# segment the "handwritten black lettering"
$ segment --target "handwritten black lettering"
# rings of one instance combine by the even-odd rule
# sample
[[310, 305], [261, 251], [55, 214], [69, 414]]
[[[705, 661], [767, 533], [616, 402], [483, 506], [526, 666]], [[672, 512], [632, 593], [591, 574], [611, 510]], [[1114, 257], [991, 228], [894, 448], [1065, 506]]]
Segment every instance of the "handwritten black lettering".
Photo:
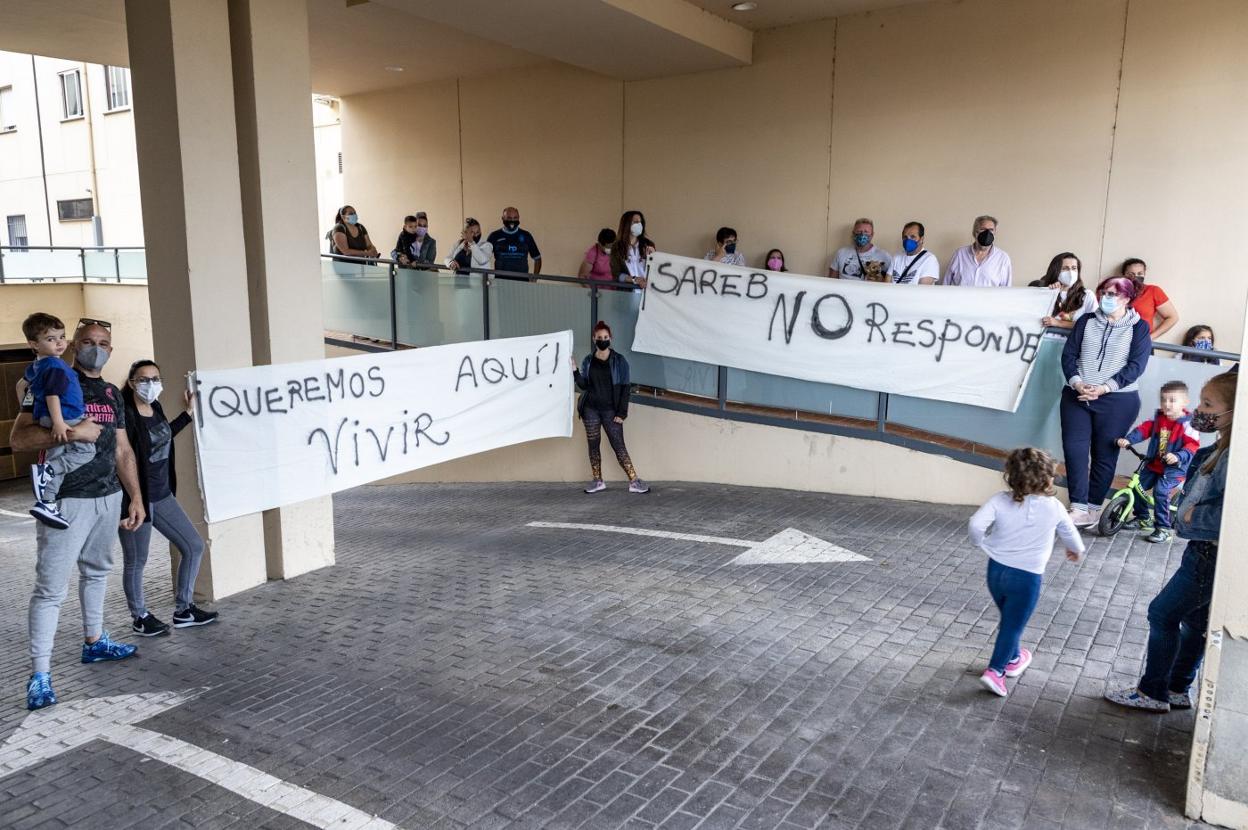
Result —
[[255, 402], [253, 406], [249, 389], [242, 389], [242, 397], [244, 405], [249, 413], [254, 416], [258, 416], [263, 410], [263, 403], [261, 389], [257, 387], [255, 390]]
[[801, 290], [794, 298], [792, 316], [787, 315], [787, 295], [782, 293], [778, 295], [769, 326], [768, 335], [768, 342], [773, 339], [776, 317], [780, 314], [784, 337], [786, 345], [790, 343], [797, 318], [806, 292]]
[[450, 439], [450, 432], [444, 431], [441, 441], [431, 435], [428, 431], [433, 422], [432, 416], [427, 413], [421, 413], [415, 420], [414, 428], [415, 426], [416, 445], [419, 447], [421, 435], [437, 446], [445, 445]]
[[736, 296], [740, 298], [741, 294], [736, 284], [741, 275], [738, 274], [722, 273], [720, 276], [720, 295], [725, 296]]
[[[671, 293], [677, 290], [679, 284], [679, 280], [676, 274], [672, 272], [670, 263], [666, 262], [661, 262], [652, 274], [649, 283], [649, 289], [661, 293]], [[665, 286], [660, 280], [656, 279], [655, 275], [667, 278], [672, 281]]]
[[[821, 338], [831, 340], [839, 339], [847, 335], [853, 326], [853, 314], [848, 302], [840, 294], [830, 293], [819, 298], [815, 303], [812, 309], [811, 320], [811, 326], [814, 333]], [[840, 301], [845, 317], [844, 323], [835, 328], [828, 328], [824, 326], [819, 309], [825, 301], [831, 299]]]
[[998, 333], [992, 332], [988, 332], [983, 349], [986, 352], [990, 350], [1000, 352], [1002, 347], [1002, 336]]
[[344, 390], [346, 385], [345, 376], [345, 371], [339, 368], [336, 374], [336, 382], [334, 372], [327, 372], [325, 376], [326, 384], [326, 391], [330, 402], [334, 401], [333, 392], [337, 389], [340, 401], [344, 396]]
[[479, 387], [474, 364], [471, 356], [466, 356], [462, 359], [456, 382], [455, 389], [457, 393], [460, 389], [460, 383], [466, 376], [472, 380], [474, 388]]
[[481, 375], [484, 380], [491, 384], [497, 384], [508, 377], [505, 369], [501, 361], [496, 358], [491, 357], [483, 360], [481, 364]]
[[352, 373], [348, 381], [348, 390], [351, 396], [358, 399], [364, 396], [365, 392], [365, 378], [357, 372]]
[[[877, 302], [872, 302], [867, 305], [871, 315], [865, 321], [868, 328], [868, 344], [872, 343], [877, 329], [881, 335], [882, 342], [887, 343], [889, 339], [883, 329], [883, 324], [887, 322], [889, 315], [886, 307]], [[878, 316], [882, 313], [882, 317]]]
[[385, 462], [389, 448], [390, 440], [395, 428], [391, 426], [387, 429], [384, 444], [379, 438], [375, 430], [368, 428], [365, 431], [371, 435], [377, 447], [379, 457], [382, 462]]
[[683, 287], [687, 284], [691, 285], [694, 294], [697, 294], [697, 272], [695, 266], [688, 266], [685, 269], [676, 288], [675, 294], [679, 296]]
[[1037, 355], [1041, 340], [1042, 333], [1034, 332], [1026, 335], [1026, 342], [1019, 359], [1028, 364], [1033, 363]]
[[510, 358], [511, 372], [513, 378], [520, 381], [526, 380], [529, 375], [529, 358], [524, 358], [524, 373], [521, 375], [516, 366], [516, 359], [514, 356]]
[[300, 380], [292, 379], [287, 382], [287, 388], [288, 406], [293, 409], [296, 398], [302, 403], [304, 400], [303, 386]]
[[908, 338], [913, 334], [910, 323], [906, 322], [896, 322], [894, 325], [892, 340], [895, 343], [912, 346], [917, 346], [917, 343]]
[[338, 471], [338, 445], [340, 436], [349, 419], [344, 417], [339, 423], [332, 442], [325, 429], [319, 427], [311, 431], [307, 440], [308, 445], [312, 444], [315, 437], [319, 434], [325, 442], [325, 446], [332, 473], [336, 475]]
[[1005, 351], [1006, 354], [1013, 354], [1020, 351], [1024, 348], [1026, 341], [1024, 333], [1018, 326], [1010, 326]]
[[[746, 289], [746, 297], [750, 299], [758, 299], [765, 298], [768, 292], [767, 275], [756, 272], [751, 272], [749, 276], [748, 283]], [[759, 293], [755, 294], [754, 291], [757, 286]]]
[[933, 327], [933, 321], [930, 319], [922, 319], [917, 323], [916, 328], [921, 332], [929, 336], [928, 342], [921, 342], [919, 345], [924, 348], [930, 348], [937, 342], [938, 337]]
[[978, 348], [982, 346], [987, 338], [987, 334], [983, 327], [979, 325], [975, 325], [966, 331], [964, 339], [967, 346], [973, 348]]
[[375, 385], [375, 391], [369, 393], [373, 397], [380, 397], [385, 392], [385, 381], [381, 373], [381, 368], [377, 366], [369, 367], [367, 374], [370, 380], [374, 381]]
[[265, 408], [272, 413], [285, 413], [289, 410], [282, 406], [282, 394], [280, 388], [270, 388], [265, 391]]
[[[962, 337], [962, 327], [957, 323], [947, 318], [940, 334], [940, 345], [936, 357], [936, 362], [940, 362], [942, 358], [947, 343], [956, 341]], [[950, 335], [950, 329], [956, 330], [956, 334]]]
[[699, 283], [700, 292], [715, 294], [717, 293], [715, 284], [718, 276], [717, 272], [712, 269], [703, 270]]
[[208, 396], [209, 410], [219, 419], [242, 414], [242, 406], [238, 392], [231, 387], [213, 387]]
[[319, 401], [325, 401], [326, 397], [322, 394], [318, 378], [314, 377], [307, 377], [303, 379], [304, 393], [308, 402]]

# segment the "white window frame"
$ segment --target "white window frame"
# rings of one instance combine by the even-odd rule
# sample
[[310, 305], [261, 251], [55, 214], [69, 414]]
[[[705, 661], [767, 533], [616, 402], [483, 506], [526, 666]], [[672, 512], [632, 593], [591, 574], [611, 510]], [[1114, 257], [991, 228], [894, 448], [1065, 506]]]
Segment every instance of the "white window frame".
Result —
[[15, 109], [13, 102], [13, 89], [11, 85], [0, 86], [0, 133], [10, 132], [15, 131], [17, 127], [15, 117], [9, 110]]
[[[9, 237], [8, 241], [10, 247], [23, 249], [29, 245], [29, 232], [24, 213], [23, 215], [10, 215], [6, 217], [6, 231]], [[20, 220], [23, 232], [22, 242], [18, 243], [13, 233], [15, 220]]]
[[131, 86], [129, 69], [124, 67], [105, 65], [105, 81], [108, 104], [107, 112], [113, 112], [131, 109]]
[[[83, 97], [82, 74], [80, 69], [73, 69], [58, 73], [60, 85], [63, 120], [70, 120], [84, 117], [85, 112]], [[71, 75], [73, 86], [73, 100], [71, 101], [70, 91]], [[76, 104], [76, 111], [71, 110], [71, 103]]]

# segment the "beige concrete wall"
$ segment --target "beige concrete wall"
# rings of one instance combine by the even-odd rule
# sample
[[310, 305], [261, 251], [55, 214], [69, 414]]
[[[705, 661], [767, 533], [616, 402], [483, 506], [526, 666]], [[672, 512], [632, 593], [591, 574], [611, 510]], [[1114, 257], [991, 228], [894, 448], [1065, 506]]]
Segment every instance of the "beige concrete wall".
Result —
[[[1086, 278], [1096, 280], [1126, 255], [1143, 256], [1175, 300], [1182, 319], [1169, 341], [1195, 322], [1214, 323], [1222, 343], [1238, 343], [1248, 277], [1191, 251], [1231, 239], [1248, 218], [1241, 182], [1248, 180], [1248, 155], [1231, 139], [1248, 129], [1248, 114], [1228, 104], [1248, 83], [1248, 64], [1237, 57], [1248, 30], [1248, 4], [1237, 0], [967, 0], [918, 4], [756, 33], [752, 66], [624, 84], [559, 66], [461, 81], [458, 97], [446, 81], [344, 100], [345, 190], [370, 225], [393, 233], [408, 204], [451, 205], [456, 176], [465, 177], [466, 211], [491, 224], [502, 204], [515, 201], [547, 252], [547, 272], [570, 272], [598, 226], [614, 225], [622, 207], [645, 210], [652, 235], [665, 250], [700, 256], [719, 224], [736, 226], [749, 261], [756, 265], [771, 245], [784, 248], [794, 270], [821, 273], [859, 214], [874, 217], [881, 246], [893, 251], [903, 222], [919, 218], [929, 228], [929, 246], [945, 264], [955, 247], [967, 243], [973, 216], [989, 212], [1001, 219], [1000, 245], [1012, 255], [1018, 285], [1041, 275], [1053, 253], [1069, 248], [1084, 258]], [[439, 162], [426, 180], [407, 159], [427, 155]], [[461, 114], [463, 155], [457, 171], [453, 128]], [[427, 117], [433, 126], [410, 129], [404, 110]], [[435, 216], [440, 242], [459, 230]], [[609, 106], [623, 88], [623, 120]]]
[[[644, 478], [659, 481], [692, 481], [766, 487], [955, 504], [978, 504], [1003, 488], [1000, 472], [882, 443], [791, 429], [719, 420], [637, 404], [631, 408], [625, 434], [637, 471]], [[506, 448], [431, 467], [383, 482], [388, 484], [410, 482], [564, 481], [575, 487], [590, 478], [584, 433], [576, 418], [571, 439], [549, 439]], [[604, 451], [604, 478], [621, 485], [626, 481], [610, 452]]]

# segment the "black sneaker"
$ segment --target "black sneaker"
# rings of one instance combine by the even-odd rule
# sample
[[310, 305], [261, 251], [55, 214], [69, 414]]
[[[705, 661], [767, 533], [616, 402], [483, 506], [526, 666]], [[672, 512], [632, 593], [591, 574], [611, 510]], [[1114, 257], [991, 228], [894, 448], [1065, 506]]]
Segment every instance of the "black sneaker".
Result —
[[170, 630], [170, 626], [156, 618], [148, 612], [143, 618], [134, 618], [132, 625], [132, 629], [135, 633], [145, 637], [153, 637], [168, 634]]
[[218, 617], [218, 613], [203, 611], [192, 604], [184, 611], [175, 612], [172, 618], [174, 628], [180, 628], [205, 625], [214, 622]]

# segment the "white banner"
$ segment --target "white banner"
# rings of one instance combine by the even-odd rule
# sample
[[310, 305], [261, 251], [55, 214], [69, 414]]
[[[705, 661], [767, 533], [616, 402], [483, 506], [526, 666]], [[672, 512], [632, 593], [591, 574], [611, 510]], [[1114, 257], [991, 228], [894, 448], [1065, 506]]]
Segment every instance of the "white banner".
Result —
[[208, 521], [219, 521], [323, 495], [459, 457], [542, 438], [571, 436], [573, 380], [569, 365], [572, 331], [551, 334], [231, 370], [200, 370], [192, 377], [198, 392], [195, 423], [200, 476]]
[[632, 350], [783, 376], [877, 391], [1015, 411], [1022, 394], [1044, 330], [1041, 320], [1053, 307], [1054, 295], [1051, 290], [900, 285], [793, 275], [736, 267], [657, 252], [649, 260], [649, 281], [636, 327]]

